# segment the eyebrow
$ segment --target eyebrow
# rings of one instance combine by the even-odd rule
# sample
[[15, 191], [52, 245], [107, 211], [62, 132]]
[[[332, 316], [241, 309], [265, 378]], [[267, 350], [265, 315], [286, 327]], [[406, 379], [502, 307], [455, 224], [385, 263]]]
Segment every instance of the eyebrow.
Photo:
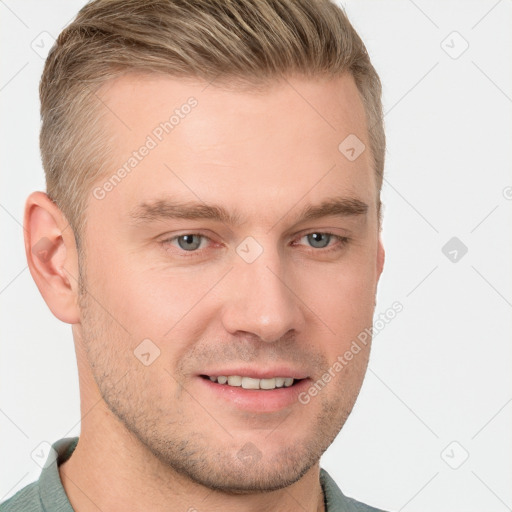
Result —
[[[243, 222], [242, 216], [236, 212], [230, 212], [221, 206], [191, 201], [174, 201], [166, 199], [162, 199], [150, 202], [144, 202], [139, 204], [129, 212], [129, 216], [135, 224], [144, 224], [156, 221], [164, 221], [168, 219], [209, 220], [217, 221], [232, 226], [240, 226]], [[306, 205], [296, 217], [296, 223], [330, 216], [347, 217], [365, 216], [368, 210], [368, 205], [357, 198], [334, 197], [323, 200], [319, 205]], [[286, 213], [280, 220], [287, 215]]]

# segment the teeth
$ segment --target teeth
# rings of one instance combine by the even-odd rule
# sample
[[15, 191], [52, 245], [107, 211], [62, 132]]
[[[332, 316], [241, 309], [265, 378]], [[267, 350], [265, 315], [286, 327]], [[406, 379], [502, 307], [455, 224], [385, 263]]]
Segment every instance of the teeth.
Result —
[[292, 386], [294, 382], [294, 379], [289, 377], [288, 378], [280, 377], [260, 379], [242, 376], [209, 376], [209, 378], [212, 382], [216, 382], [220, 384], [226, 384], [230, 386], [239, 387], [246, 389], [252, 389], [256, 390], [260, 389], [265, 390], [272, 390], [277, 388], [288, 387]]
[[259, 384], [259, 388], [262, 389], [274, 389], [278, 386], [276, 386], [276, 380], [278, 380], [274, 378], [270, 378], [268, 379], [260, 379]]
[[245, 389], [259, 389], [260, 387], [260, 381], [261, 380], [248, 377], [243, 377], [242, 380], [242, 387]]
[[228, 383], [230, 386], [234, 386], [239, 387], [242, 385], [242, 377], [238, 376], [229, 376], [228, 379]]

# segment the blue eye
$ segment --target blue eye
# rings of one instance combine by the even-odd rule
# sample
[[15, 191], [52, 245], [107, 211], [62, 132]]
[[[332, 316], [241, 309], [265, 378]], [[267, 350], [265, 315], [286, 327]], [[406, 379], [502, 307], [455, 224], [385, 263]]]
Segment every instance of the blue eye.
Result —
[[[160, 243], [165, 247], [173, 246], [175, 248], [173, 252], [178, 251], [177, 256], [182, 257], [205, 257], [204, 252], [209, 248], [215, 248], [208, 244], [215, 245], [211, 239], [207, 236], [199, 233], [188, 233], [165, 239]], [[349, 242], [349, 238], [327, 232], [312, 232], [301, 237], [296, 241], [300, 241], [300, 245], [305, 245], [309, 247], [309, 251], [319, 255], [334, 251], [341, 251]], [[297, 242], [291, 244], [296, 246]]]
[[323, 254], [342, 250], [349, 242], [349, 238], [347, 237], [327, 232], [313, 232], [302, 236], [299, 240], [303, 244], [309, 247], [309, 251], [314, 253]]
[[312, 247], [317, 248], [324, 248], [328, 246], [331, 240], [332, 235], [328, 233], [322, 233], [311, 233], [306, 236], [308, 242]]
[[202, 235], [192, 234], [185, 234], [187, 235], [182, 235], [174, 238], [175, 241], [176, 239], [180, 248], [186, 251], [195, 251], [200, 247], [201, 243], [204, 238]]

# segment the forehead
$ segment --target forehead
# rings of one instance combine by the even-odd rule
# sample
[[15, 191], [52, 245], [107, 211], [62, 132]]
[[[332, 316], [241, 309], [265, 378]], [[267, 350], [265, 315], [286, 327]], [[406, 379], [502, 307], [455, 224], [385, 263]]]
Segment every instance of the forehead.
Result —
[[[268, 87], [251, 90], [222, 87], [218, 84], [160, 76], [145, 76], [128, 74], [109, 83], [97, 94], [106, 109], [102, 117], [103, 129], [112, 146], [113, 159], [106, 174], [95, 184], [101, 186], [111, 180], [107, 193], [99, 208], [114, 208], [119, 217], [133, 210], [134, 206], [167, 195], [185, 200], [199, 200], [219, 204], [255, 215], [279, 216], [279, 208], [290, 208], [294, 204], [305, 206], [300, 201], [319, 202], [326, 196], [339, 195], [360, 199], [371, 207], [377, 197], [368, 140], [364, 108], [353, 79], [349, 74], [332, 79], [291, 77], [270, 83]], [[354, 159], [354, 151], [361, 155]]]

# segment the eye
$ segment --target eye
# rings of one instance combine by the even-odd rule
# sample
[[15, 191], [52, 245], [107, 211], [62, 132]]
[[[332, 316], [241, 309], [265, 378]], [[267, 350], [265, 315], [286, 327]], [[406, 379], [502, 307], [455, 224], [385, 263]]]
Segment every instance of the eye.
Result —
[[314, 232], [301, 236], [298, 240], [311, 248], [320, 250], [325, 249], [323, 252], [334, 250], [340, 250], [349, 243], [349, 239], [346, 237], [327, 232]]
[[328, 233], [312, 233], [304, 236], [310, 245], [315, 248], [324, 248], [328, 246], [331, 240], [332, 235]]
[[208, 240], [204, 235], [192, 234], [187, 234], [181, 235], [171, 238], [165, 241], [174, 245], [173, 242], [177, 242], [179, 248], [189, 252], [195, 251], [201, 247], [201, 242]]

